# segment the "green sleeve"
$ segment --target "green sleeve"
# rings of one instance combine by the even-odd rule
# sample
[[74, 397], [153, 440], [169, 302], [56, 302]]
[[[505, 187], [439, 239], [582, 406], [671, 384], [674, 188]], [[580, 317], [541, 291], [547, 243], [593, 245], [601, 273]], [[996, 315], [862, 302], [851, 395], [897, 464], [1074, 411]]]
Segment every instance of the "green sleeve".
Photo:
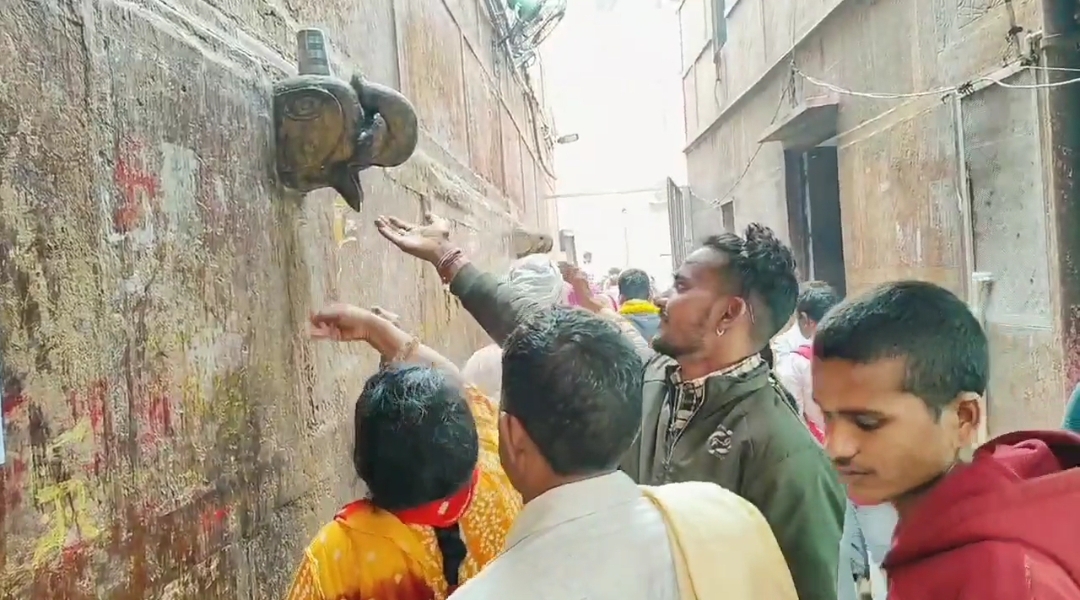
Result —
[[845, 505], [844, 493], [831, 466], [818, 448], [812, 448], [790, 455], [774, 467], [772, 473], [749, 482], [743, 495], [758, 507], [770, 525], [787, 562], [800, 600], [835, 600], [837, 596], [837, 571]]
[[496, 344], [502, 346], [506, 339], [528, 311], [537, 309], [538, 305], [530, 300], [515, 295], [507, 284], [491, 274], [483, 271], [474, 265], [468, 264], [459, 271], [450, 284], [450, 290], [461, 302], [463, 306], [480, 325]]
[[1067, 406], [1063, 427], [1067, 430], [1078, 433], [1080, 433], [1080, 384], [1078, 384], [1074, 390]]

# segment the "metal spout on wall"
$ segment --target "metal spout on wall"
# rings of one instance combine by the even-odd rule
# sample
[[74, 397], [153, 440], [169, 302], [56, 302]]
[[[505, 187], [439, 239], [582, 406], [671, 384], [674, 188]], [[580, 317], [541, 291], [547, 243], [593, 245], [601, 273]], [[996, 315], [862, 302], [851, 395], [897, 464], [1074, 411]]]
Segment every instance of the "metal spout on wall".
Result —
[[297, 33], [297, 75], [277, 83], [273, 92], [274, 119], [277, 145], [277, 171], [282, 182], [287, 186], [302, 192], [329, 187], [334, 188], [352, 209], [360, 211], [364, 196], [358, 177], [359, 172], [372, 166], [393, 167], [404, 163], [415, 151], [419, 134], [417, 116], [411, 103], [396, 90], [368, 81], [357, 74], [348, 82], [333, 76], [329, 61], [327, 36], [318, 28], [304, 28]]
[[327, 50], [326, 37], [322, 30], [315, 28], [307, 28], [297, 31], [297, 66], [299, 75], [313, 75], [332, 76]]

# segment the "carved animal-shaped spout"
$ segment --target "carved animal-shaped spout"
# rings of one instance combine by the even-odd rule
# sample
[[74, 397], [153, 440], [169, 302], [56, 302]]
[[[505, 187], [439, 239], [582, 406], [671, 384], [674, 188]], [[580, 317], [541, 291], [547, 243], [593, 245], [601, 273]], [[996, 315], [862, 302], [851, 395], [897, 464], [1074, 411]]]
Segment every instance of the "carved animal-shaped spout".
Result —
[[289, 187], [304, 192], [324, 187], [333, 187], [354, 210], [360, 211], [364, 194], [358, 178], [359, 171], [373, 166], [394, 167], [404, 163], [414, 152], [418, 139], [418, 125], [415, 110], [406, 98], [391, 88], [370, 82], [357, 75], [348, 83], [330, 75], [323, 34], [317, 30], [303, 30], [298, 35], [300, 75], [279, 82], [274, 89], [274, 113], [277, 143], [277, 169], [282, 182]]

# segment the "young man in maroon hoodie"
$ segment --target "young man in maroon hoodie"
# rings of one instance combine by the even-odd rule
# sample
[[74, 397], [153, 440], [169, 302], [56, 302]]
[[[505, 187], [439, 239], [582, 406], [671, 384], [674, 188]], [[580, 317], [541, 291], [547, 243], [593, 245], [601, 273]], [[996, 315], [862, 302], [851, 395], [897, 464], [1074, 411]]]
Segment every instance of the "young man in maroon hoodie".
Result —
[[1080, 600], [1080, 436], [1064, 431], [1030, 431], [1009, 433], [985, 444], [968, 461], [961, 458], [973, 441], [981, 418], [979, 399], [985, 392], [989, 375], [988, 340], [976, 319], [963, 302], [946, 290], [931, 283], [910, 281], [885, 284], [837, 306], [821, 323], [814, 339], [813, 391], [827, 422], [827, 449], [852, 497], [864, 503], [892, 502], [899, 514], [899, 523], [884, 565], [889, 579], [889, 600]]

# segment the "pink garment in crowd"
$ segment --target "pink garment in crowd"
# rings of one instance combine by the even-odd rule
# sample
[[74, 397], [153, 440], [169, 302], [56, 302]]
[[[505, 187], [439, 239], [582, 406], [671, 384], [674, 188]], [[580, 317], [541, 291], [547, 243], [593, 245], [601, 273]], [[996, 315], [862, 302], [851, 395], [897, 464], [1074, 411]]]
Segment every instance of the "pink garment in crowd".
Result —
[[[609, 307], [613, 310], [617, 310], [616, 303], [608, 295], [601, 292], [597, 286], [590, 284], [590, 288], [594, 296], [607, 300]], [[582, 306], [580, 299], [574, 290], [568, 285], [568, 293], [567, 297], [569, 305], [580, 307]]]

